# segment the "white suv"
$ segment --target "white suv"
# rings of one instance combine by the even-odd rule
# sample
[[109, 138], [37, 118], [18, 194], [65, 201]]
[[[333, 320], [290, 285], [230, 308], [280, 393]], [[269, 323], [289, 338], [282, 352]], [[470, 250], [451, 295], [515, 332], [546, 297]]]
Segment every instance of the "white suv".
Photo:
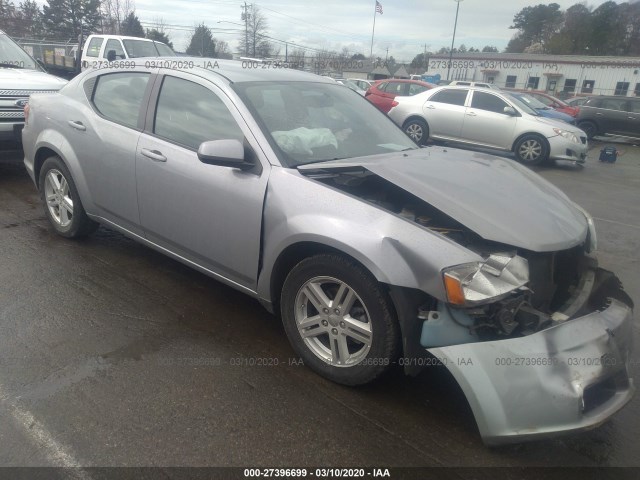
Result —
[[28, 54], [4, 32], [0, 30], [0, 148], [6, 149], [9, 145], [13, 146], [17, 143], [21, 143], [21, 132], [24, 125], [24, 108], [28, 102], [29, 96], [34, 93], [56, 92], [66, 84], [66, 80], [47, 74], [32, 57]]

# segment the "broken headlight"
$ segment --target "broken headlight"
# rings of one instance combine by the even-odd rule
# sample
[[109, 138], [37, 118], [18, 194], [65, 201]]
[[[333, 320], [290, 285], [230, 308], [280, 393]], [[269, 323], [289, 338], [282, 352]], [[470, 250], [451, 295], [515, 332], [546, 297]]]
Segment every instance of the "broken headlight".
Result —
[[451, 267], [443, 271], [443, 277], [449, 303], [456, 305], [462, 305], [469, 306], [493, 302], [526, 285], [529, 280], [529, 270], [527, 260], [514, 254], [504, 253], [492, 253], [482, 262], [474, 262]]

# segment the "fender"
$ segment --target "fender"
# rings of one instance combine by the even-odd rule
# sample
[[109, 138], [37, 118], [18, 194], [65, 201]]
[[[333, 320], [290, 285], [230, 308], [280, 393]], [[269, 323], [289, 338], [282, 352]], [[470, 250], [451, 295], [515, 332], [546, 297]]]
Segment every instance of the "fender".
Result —
[[[446, 296], [440, 273], [443, 268], [462, 263], [482, 260], [480, 256], [447, 238], [376, 206], [311, 179], [292, 169], [273, 169], [267, 190], [263, 216], [262, 267], [258, 280], [258, 295], [265, 301], [273, 303], [279, 292], [272, 292], [272, 275], [282, 256], [291, 246], [308, 242], [340, 251], [352, 257], [368, 269], [378, 281], [389, 285], [420, 290], [442, 301]], [[426, 252], [435, 250], [439, 255], [427, 255]]]

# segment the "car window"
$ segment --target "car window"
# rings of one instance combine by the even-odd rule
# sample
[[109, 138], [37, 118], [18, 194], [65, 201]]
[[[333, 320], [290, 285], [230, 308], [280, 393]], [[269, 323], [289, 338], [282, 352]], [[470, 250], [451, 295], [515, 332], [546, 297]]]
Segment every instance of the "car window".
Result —
[[103, 38], [99, 37], [96, 37], [92, 38], [88, 45], [87, 50], [86, 56], [91, 57], [98, 57], [100, 52], [101, 46], [103, 42]]
[[399, 82], [388, 82], [387, 86], [385, 91], [388, 93], [401, 96], [405, 95], [405, 86], [406, 84]]
[[308, 82], [261, 82], [237, 82], [232, 86], [249, 108], [283, 164], [292, 167], [302, 164], [345, 158], [361, 157], [413, 149], [417, 148], [416, 144], [386, 116], [379, 113], [378, 109], [360, 96], [337, 84]]
[[437, 93], [430, 98], [430, 101], [455, 105], [464, 106], [465, 101], [467, 96], [468, 90], [464, 89], [446, 89]]
[[601, 99], [599, 107], [604, 109], [619, 110], [624, 110], [624, 106], [627, 100], [623, 99], [606, 99]]
[[109, 51], [114, 49], [116, 58], [125, 59], [126, 57], [124, 50], [119, 40], [113, 39], [108, 39], [105, 49], [105, 57], [107, 56]]
[[136, 40], [129, 40], [131, 39], [122, 41], [126, 50], [128, 54], [129, 58], [151, 57], [155, 57], [159, 56], [157, 49], [152, 41]]
[[137, 127], [139, 112], [150, 75], [150, 73], [124, 72], [106, 74], [99, 77], [95, 86], [92, 101], [98, 112], [108, 119], [133, 128]]
[[633, 113], [640, 113], [640, 100], [630, 100], [629, 103], [629, 111]]
[[505, 101], [494, 95], [487, 93], [476, 91], [473, 94], [473, 96], [471, 104], [471, 108], [474, 108], [493, 112], [498, 113], [504, 113], [504, 108], [509, 106]]
[[426, 87], [418, 84], [410, 84], [409, 86], [409, 90], [408, 95], [411, 96], [415, 95], [422, 92], [426, 91], [427, 89]]
[[156, 109], [153, 132], [157, 135], [166, 139], [191, 148], [197, 149], [202, 142], [211, 140], [232, 139], [243, 140], [244, 136], [240, 128], [222, 100], [212, 91], [200, 85], [190, 81], [170, 76], [166, 76], [163, 81]]
[[554, 104], [553, 100], [550, 99], [542, 95], [536, 94], [530, 94], [540, 102], [547, 106], [551, 106]]

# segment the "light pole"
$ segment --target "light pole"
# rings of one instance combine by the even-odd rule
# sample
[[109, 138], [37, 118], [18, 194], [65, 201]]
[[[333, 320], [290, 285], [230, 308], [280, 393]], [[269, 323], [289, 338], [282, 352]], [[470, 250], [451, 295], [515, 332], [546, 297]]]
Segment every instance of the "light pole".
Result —
[[227, 23], [243, 27], [245, 27], [245, 56], [248, 56], [247, 51], [248, 47], [247, 42], [248, 41], [246, 37], [247, 37], [247, 26], [246, 21], [244, 25], [235, 22], [227, 21], [217, 21], [216, 23], [220, 24], [221, 23]]
[[453, 51], [455, 39], [456, 30], [457, 26], [458, 15], [459, 9], [459, 5], [462, 0], [453, 0], [457, 3], [455, 20], [454, 27], [452, 42], [449, 57], [447, 76], [447, 81], [449, 81], [450, 77], [450, 72], [452, 60]]

